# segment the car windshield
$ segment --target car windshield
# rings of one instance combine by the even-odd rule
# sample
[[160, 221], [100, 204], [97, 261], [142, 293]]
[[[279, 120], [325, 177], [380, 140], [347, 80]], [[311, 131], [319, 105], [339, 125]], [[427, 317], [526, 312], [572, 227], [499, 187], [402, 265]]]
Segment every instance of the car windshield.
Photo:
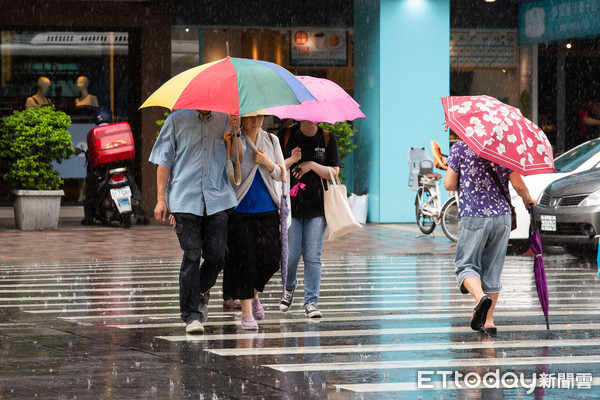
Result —
[[554, 160], [555, 172], [572, 172], [575, 170], [596, 153], [600, 150], [600, 139], [596, 139], [587, 142], [577, 147], [572, 149], [561, 155]]

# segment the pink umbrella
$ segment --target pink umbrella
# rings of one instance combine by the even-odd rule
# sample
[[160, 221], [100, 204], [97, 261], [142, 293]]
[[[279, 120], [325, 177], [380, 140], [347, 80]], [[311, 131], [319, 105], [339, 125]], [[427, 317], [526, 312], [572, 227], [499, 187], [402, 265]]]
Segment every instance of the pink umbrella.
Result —
[[305, 120], [317, 123], [322, 122], [332, 123], [356, 119], [357, 118], [366, 118], [364, 114], [360, 111], [359, 104], [340, 87], [335, 83], [326, 79], [307, 76], [297, 76], [301, 83], [312, 93], [316, 100], [312, 100], [306, 101], [301, 104], [285, 106], [272, 107], [263, 110], [265, 113], [274, 115], [280, 118], [290, 118], [299, 121]]
[[523, 175], [529, 175], [554, 172], [553, 154], [551, 145], [543, 131], [522, 115], [519, 109], [505, 104], [490, 96], [449, 96], [441, 99], [445, 113], [447, 125], [460, 136], [475, 153], [481, 157], [501, 165]]

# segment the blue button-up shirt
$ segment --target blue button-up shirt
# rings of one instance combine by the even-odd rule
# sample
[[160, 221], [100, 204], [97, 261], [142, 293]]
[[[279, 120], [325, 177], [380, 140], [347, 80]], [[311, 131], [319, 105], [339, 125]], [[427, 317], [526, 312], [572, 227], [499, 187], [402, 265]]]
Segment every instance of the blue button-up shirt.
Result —
[[171, 213], [189, 213], [200, 216], [213, 214], [237, 206], [235, 193], [229, 181], [226, 170], [226, 149], [222, 134], [230, 130], [228, 114], [214, 112], [202, 120], [196, 110], [181, 110], [171, 114], [166, 120], [157, 139], [148, 161], [163, 166], [170, 170], [166, 191], [166, 199], [168, 208]]

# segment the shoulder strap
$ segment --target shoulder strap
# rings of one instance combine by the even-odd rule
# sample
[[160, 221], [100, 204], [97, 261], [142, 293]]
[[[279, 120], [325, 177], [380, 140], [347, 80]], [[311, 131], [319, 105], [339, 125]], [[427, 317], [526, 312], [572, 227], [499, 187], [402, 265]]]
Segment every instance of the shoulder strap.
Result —
[[290, 137], [291, 133], [292, 126], [288, 126], [285, 131], [284, 136], [284, 150], [285, 148], [286, 147]]
[[489, 175], [490, 175], [497, 186], [499, 190], [508, 203], [511, 208], [512, 208], [512, 204], [510, 198], [507, 194], [504, 187], [501, 183], [498, 176], [492, 167], [489, 160], [481, 159], [481, 160]]
[[325, 147], [327, 148], [329, 143], [330, 137], [330, 132], [326, 130], [323, 130], [325, 143]]

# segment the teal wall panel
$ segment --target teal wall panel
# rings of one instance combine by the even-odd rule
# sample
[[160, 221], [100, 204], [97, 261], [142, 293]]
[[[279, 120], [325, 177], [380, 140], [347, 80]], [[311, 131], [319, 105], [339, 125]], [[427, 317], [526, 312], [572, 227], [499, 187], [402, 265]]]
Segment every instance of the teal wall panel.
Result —
[[357, 148], [354, 152], [354, 192], [363, 191], [368, 185], [369, 201], [369, 221], [379, 221], [379, 171], [380, 167], [379, 150], [380, 112], [380, 58], [379, 1], [356, 0], [354, 9], [355, 13], [354, 32], [354, 95], [367, 119], [361, 119], [354, 121], [357, 132], [354, 137]]
[[[384, 0], [377, 2], [356, 0], [355, 5], [355, 94], [368, 119], [360, 122], [360, 139], [356, 144], [363, 148], [355, 154], [355, 186], [365, 179], [369, 187], [370, 201], [369, 220], [375, 222], [414, 222], [414, 192], [407, 189], [408, 175], [407, 153], [411, 146], [424, 146], [430, 151], [430, 139], [440, 143], [444, 151], [448, 151], [448, 135], [443, 126], [444, 118], [440, 97], [447, 96], [449, 91], [449, 19], [450, 13], [449, 0]], [[373, 25], [377, 25], [377, 32], [373, 32]]]

